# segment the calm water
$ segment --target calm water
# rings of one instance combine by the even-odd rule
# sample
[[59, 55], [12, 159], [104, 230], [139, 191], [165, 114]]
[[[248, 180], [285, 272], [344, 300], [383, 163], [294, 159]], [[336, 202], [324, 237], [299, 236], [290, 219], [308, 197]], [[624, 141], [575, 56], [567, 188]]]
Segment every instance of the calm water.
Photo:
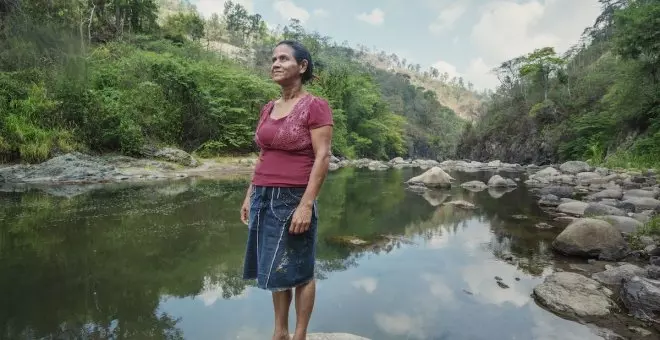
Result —
[[[269, 339], [272, 323], [272, 308], [269, 294], [240, 279], [246, 231], [237, 216], [247, 182], [241, 181], [190, 180], [166, 183], [103, 188], [69, 198], [52, 196], [39, 191], [0, 194], [0, 339]], [[348, 332], [375, 339], [598, 339], [587, 327], [562, 319], [538, 307], [530, 296], [532, 289], [553, 268], [549, 246], [554, 234], [534, 229], [539, 212], [533, 199], [522, 189], [506, 193], [488, 192], [472, 193], [458, 187], [451, 190], [422, 195], [406, 191], [402, 183], [420, 170], [376, 172], [344, 169], [329, 176], [319, 202], [320, 211], [317, 302], [310, 327], [312, 332]], [[333, 237], [350, 235], [372, 240], [381, 235], [395, 236], [366, 249], [350, 249], [331, 242]], [[446, 201], [462, 199], [475, 203], [478, 208], [472, 212], [437, 204]], [[487, 174], [453, 174], [461, 181], [489, 178]], [[499, 287], [494, 276], [500, 276], [510, 289]], [[533, 217], [521, 222], [510, 216], [520, 214]], [[514, 261], [504, 261], [512, 254]]]

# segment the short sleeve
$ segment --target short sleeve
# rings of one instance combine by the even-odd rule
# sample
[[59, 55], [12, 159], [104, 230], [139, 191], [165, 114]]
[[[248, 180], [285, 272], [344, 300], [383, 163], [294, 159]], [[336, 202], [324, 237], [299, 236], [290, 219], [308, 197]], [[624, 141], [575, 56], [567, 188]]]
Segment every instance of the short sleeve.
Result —
[[314, 98], [310, 104], [309, 110], [308, 125], [310, 129], [315, 129], [320, 127], [329, 125], [333, 125], [333, 120], [332, 111], [327, 101], [323, 99], [319, 98]]

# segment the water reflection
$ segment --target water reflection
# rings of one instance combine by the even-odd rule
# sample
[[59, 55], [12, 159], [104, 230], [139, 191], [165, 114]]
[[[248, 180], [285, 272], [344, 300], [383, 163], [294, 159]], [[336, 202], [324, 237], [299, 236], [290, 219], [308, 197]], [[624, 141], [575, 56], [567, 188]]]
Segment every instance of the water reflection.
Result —
[[[0, 310], [0, 338], [17, 339], [47, 338], [70, 339], [267, 339], [272, 321], [269, 295], [240, 279], [246, 232], [237, 217], [237, 208], [243, 197], [246, 181], [185, 180], [166, 184], [108, 186], [75, 195], [53, 196], [39, 191], [0, 194], [0, 290], [3, 294]], [[317, 271], [320, 279], [315, 314], [311, 327], [313, 331], [349, 332], [377, 339], [532, 338], [594, 339], [588, 329], [556, 317], [537, 307], [529, 297], [532, 288], [553, 265], [547, 248], [554, 232], [536, 230], [533, 225], [543, 216], [525, 190], [471, 192], [460, 187], [420, 194], [404, 190], [403, 182], [419, 172], [410, 169], [382, 172], [344, 169], [330, 175], [319, 203], [321, 217]], [[329, 241], [333, 236], [351, 236], [380, 241], [369, 247], [343, 247]], [[452, 174], [459, 182], [488, 179], [488, 173]], [[478, 206], [473, 211], [443, 204], [453, 200], [465, 200]], [[518, 213], [533, 217], [524, 221], [510, 217]], [[509, 288], [500, 287], [494, 277], [498, 275]]]

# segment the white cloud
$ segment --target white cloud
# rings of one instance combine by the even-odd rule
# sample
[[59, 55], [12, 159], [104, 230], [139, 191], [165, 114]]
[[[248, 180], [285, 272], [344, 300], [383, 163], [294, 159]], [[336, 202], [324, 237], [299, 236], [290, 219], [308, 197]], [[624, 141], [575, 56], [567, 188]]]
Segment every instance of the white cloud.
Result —
[[313, 11], [313, 15], [319, 17], [327, 17], [329, 16], [329, 12], [326, 10], [322, 8], [318, 8]]
[[449, 74], [450, 79], [454, 77], [460, 77], [461, 75], [457, 70], [457, 69], [454, 65], [442, 60], [440, 60], [431, 65], [431, 66], [438, 70], [441, 74], [445, 73], [445, 72]]
[[440, 34], [444, 32], [452, 29], [454, 25], [463, 15], [466, 11], [467, 8], [464, 1], [460, 1], [450, 5], [440, 11], [440, 13], [434, 22], [431, 23], [428, 27], [431, 33], [436, 34]]
[[482, 57], [471, 60], [465, 75], [465, 79], [473, 83], [476, 89], [480, 90], [489, 88], [493, 88], [497, 86], [499, 82], [497, 78], [492, 72], [493, 67], [486, 64]]
[[369, 294], [371, 294], [377, 289], [378, 283], [377, 279], [369, 277], [367, 277], [362, 279], [351, 282], [354, 287], [362, 289]]
[[364, 13], [357, 15], [357, 19], [368, 23], [374, 25], [381, 25], [384, 21], [385, 14], [381, 9], [377, 8], [374, 8], [371, 13]]
[[285, 20], [298, 19], [301, 23], [305, 23], [310, 17], [310, 13], [305, 9], [296, 5], [293, 1], [287, 0], [278, 0], [273, 3], [273, 7], [278, 14]]
[[[199, 12], [205, 17], [210, 17], [214, 13], [221, 15], [223, 14], [224, 10], [225, 3], [230, 0], [199, 0], [194, 3]], [[248, 10], [248, 12], [253, 13], [254, 11], [254, 5], [252, 0], [235, 0], [232, 2], [240, 4]]]
[[392, 314], [378, 313], [373, 316], [378, 327], [385, 332], [392, 335], [400, 336], [400, 337], [405, 335], [408, 340], [412, 337], [420, 339], [426, 338], [425, 334], [422, 331], [423, 321], [420, 316], [412, 317], [406, 314], [400, 313]]
[[547, 46], [553, 46], [561, 53], [577, 41], [584, 28], [591, 24], [600, 12], [600, 6], [597, 0], [536, 0], [522, 3], [510, 1], [495, 1], [482, 6], [479, 20], [472, 30], [471, 39], [487, 64], [497, 64], [515, 57], [529, 53], [535, 49]]

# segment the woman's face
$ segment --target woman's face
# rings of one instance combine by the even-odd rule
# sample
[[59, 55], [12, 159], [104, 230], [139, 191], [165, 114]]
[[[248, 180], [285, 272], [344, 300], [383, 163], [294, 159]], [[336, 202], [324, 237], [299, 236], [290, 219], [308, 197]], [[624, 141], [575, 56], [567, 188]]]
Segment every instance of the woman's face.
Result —
[[271, 78], [280, 85], [286, 84], [300, 80], [302, 75], [306, 71], [307, 61], [303, 60], [299, 65], [294, 56], [294, 50], [289, 46], [285, 44], [281, 44], [274, 49], [272, 58], [271, 73]]

